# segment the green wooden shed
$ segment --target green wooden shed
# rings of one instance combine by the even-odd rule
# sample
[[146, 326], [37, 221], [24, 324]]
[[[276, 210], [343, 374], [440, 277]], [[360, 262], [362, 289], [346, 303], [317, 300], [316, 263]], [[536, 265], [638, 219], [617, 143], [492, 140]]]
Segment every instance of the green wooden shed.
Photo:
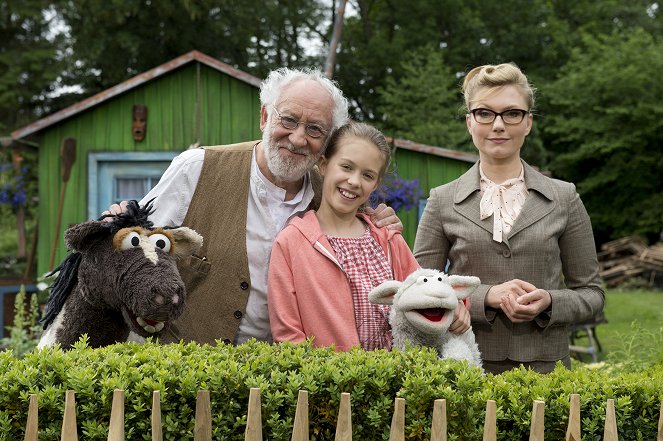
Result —
[[[260, 138], [259, 123], [259, 79], [199, 52], [193, 51], [13, 132], [12, 139], [38, 145], [39, 190], [37, 268], [38, 274], [42, 274], [61, 261], [68, 253], [62, 239], [63, 231], [70, 225], [95, 218], [114, 201], [126, 199], [140, 199], [159, 178], [169, 163], [177, 154], [191, 146], [225, 144]], [[397, 139], [391, 139], [397, 149], [395, 159], [400, 176], [409, 179], [418, 178], [423, 192], [423, 204], [430, 189], [456, 178], [471, 166], [478, 158], [474, 155]], [[414, 209], [400, 215], [405, 227], [404, 235], [409, 244], [413, 245], [420, 210]], [[63, 153], [75, 148], [75, 157], [68, 180], [64, 176]], [[146, 122], [143, 140], [133, 132], [136, 117]]]
[[[158, 179], [174, 156], [193, 145], [234, 143], [259, 138], [259, 79], [199, 52], [193, 51], [15, 131], [11, 135], [13, 139], [29, 141], [38, 145], [38, 162], [39, 188], [37, 270], [40, 275], [50, 269], [52, 259], [56, 266], [68, 253], [61, 237], [69, 225], [95, 218], [113, 201], [130, 198], [140, 198]], [[75, 143], [75, 157], [68, 182], [64, 184], [61, 151]], [[145, 119], [144, 139], [136, 141], [133, 131], [136, 105]], [[64, 194], [60, 229], [56, 230], [63, 188]], [[51, 258], [54, 243], [56, 252]]]

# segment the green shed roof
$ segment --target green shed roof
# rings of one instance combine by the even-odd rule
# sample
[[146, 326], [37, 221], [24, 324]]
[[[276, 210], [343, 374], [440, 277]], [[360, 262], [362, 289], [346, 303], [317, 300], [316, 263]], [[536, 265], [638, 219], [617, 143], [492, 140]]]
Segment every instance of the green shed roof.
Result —
[[11, 133], [11, 138], [15, 140], [25, 138], [61, 121], [76, 115], [90, 108], [137, 87], [149, 81], [168, 73], [180, 67], [193, 62], [199, 62], [255, 87], [259, 89], [261, 80], [249, 74], [213, 58], [198, 51], [194, 50], [163, 64], [129, 79], [117, 85], [59, 111]]

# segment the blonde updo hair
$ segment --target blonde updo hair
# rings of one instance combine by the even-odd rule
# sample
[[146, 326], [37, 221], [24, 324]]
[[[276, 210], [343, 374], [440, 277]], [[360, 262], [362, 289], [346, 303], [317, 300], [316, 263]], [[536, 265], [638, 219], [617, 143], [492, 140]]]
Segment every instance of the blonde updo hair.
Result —
[[517, 87], [525, 99], [529, 110], [532, 111], [535, 104], [535, 89], [529, 82], [527, 78], [519, 68], [513, 63], [504, 63], [497, 65], [486, 65], [473, 68], [465, 77], [463, 83], [462, 88], [466, 109], [469, 112], [473, 103], [506, 86], [513, 86]]

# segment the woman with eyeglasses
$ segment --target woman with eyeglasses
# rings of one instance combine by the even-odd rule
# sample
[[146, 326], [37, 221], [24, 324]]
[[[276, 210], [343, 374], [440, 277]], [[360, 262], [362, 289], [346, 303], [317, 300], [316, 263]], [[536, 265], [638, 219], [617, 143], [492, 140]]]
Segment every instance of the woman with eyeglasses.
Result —
[[414, 250], [415, 256], [422, 267], [444, 269], [451, 274], [479, 276], [482, 283], [471, 295], [471, 320], [486, 372], [499, 373], [522, 365], [542, 373], [552, 372], [559, 360], [570, 369], [569, 324], [590, 319], [603, 310], [604, 299], [590, 219], [574, 185], [544, 176], [521, 159], [520, 152], [533, 124], [534, 89], [518, 67], [511, 63], [476, 67], [469, 72], [463, 81], [463, 92], [467, 109], [466, 124], [479, 155], [479, 162], [458, 179], [432, 190], [418, 227]]

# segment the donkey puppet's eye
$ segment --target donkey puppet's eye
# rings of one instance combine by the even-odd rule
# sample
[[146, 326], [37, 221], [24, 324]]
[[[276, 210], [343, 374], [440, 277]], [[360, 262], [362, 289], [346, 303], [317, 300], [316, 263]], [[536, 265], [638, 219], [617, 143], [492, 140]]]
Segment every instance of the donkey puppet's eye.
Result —
[[140, 246], [140, 236], [137, 232], [133, 231], [127, 234], [122, 240], [121, 245], [121, 250], [125, 250]]
[[165, 252], [169, 252], [171, 248], [171, 244], [170, 240], [165, 234], [156, 233], [149, 236], [149, 240], [155, 247], [160, 249]]

